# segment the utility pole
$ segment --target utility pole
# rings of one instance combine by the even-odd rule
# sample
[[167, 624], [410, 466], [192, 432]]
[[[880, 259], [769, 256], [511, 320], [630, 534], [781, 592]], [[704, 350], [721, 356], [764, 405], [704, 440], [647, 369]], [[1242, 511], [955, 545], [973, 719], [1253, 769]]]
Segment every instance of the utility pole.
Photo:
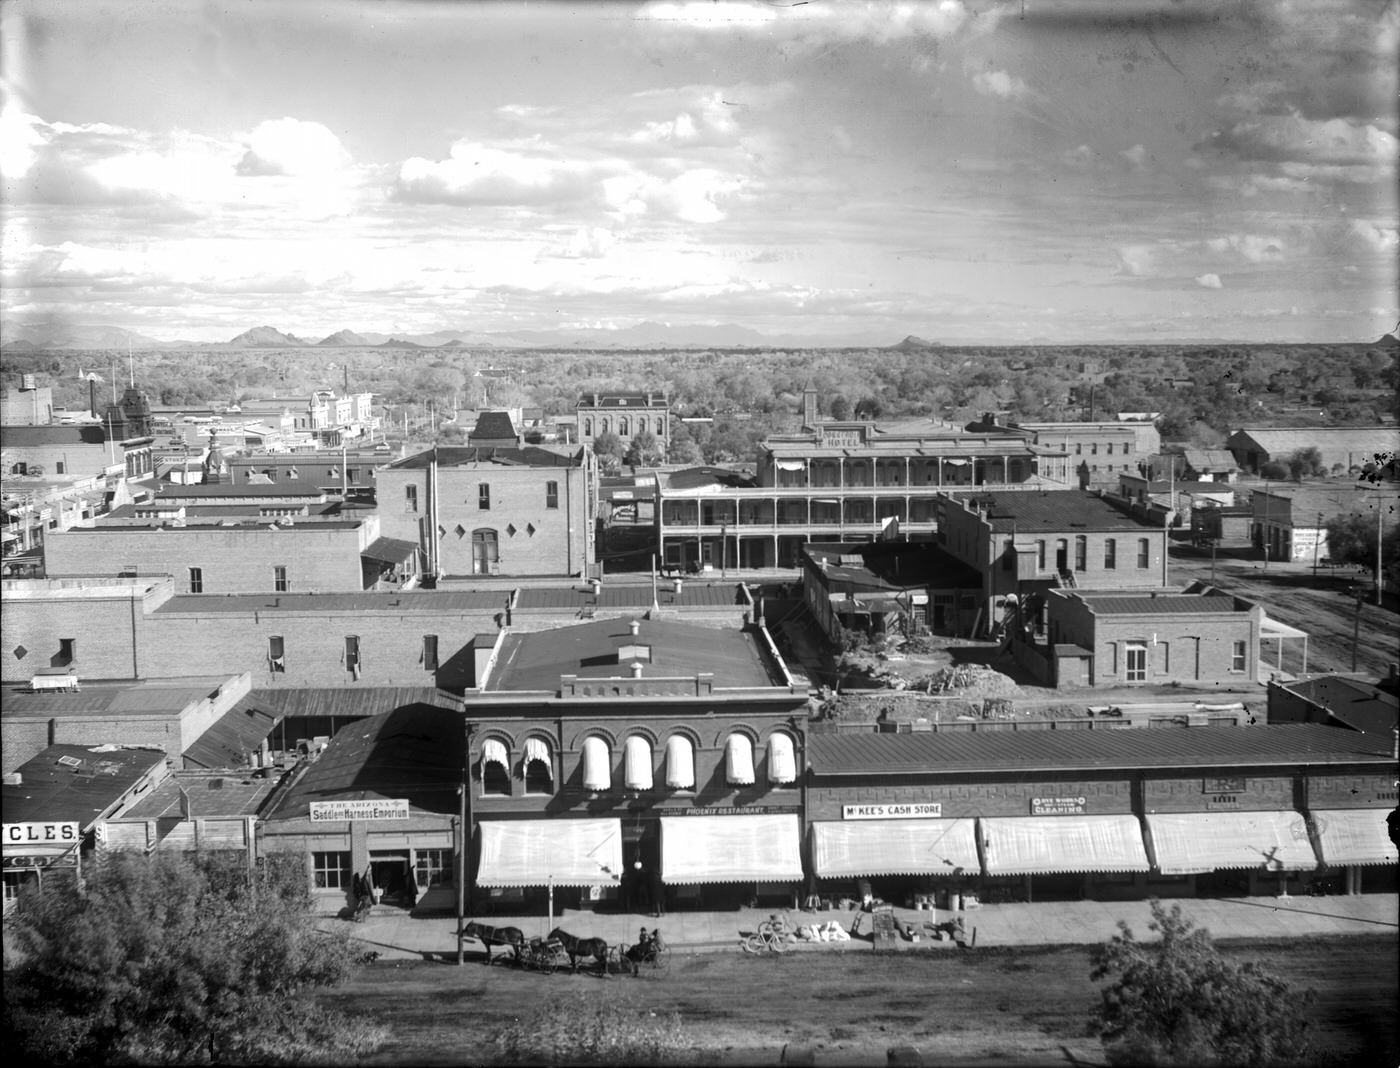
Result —
[[1364, 599], [1364, 594], [1358, 582], [1353, 589], [1355, 601], [1351, 669], [1354, 674], [1357, 670], [1359, 639], [1359, 628], [1362, 604]]
[[1315, 585], [1318, 575], [1318, 560], [1320, 545], [1323, 534], [1323, 513], [1318, 511], [1317, 518], [1317, 531], [1315, 536], [1314, 549], [1314, 553], [1313, 576]]

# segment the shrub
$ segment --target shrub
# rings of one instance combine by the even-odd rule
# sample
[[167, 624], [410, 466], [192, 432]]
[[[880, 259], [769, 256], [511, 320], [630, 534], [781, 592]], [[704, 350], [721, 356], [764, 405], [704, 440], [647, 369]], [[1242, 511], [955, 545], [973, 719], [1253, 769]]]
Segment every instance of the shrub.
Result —
[[662, 1014], [628, 1007], [616, 1001], [590, 1000], [579, 993], [555, 995], [500, 1028], [493, 1037], [493, 1044], [504, 1062], [512, 1064], [681, 1064], [694, 1055], [694, 1045], [685, 1037], [678, 1013]]

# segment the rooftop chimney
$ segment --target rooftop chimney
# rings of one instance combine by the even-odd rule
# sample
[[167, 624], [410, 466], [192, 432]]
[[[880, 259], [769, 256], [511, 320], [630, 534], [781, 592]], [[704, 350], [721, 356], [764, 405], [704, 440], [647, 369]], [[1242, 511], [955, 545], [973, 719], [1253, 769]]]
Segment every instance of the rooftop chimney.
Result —
[[636, 661], [631, 664], [631, 673], [633, 678], [641, 678], [643, 673], [643, 663]]

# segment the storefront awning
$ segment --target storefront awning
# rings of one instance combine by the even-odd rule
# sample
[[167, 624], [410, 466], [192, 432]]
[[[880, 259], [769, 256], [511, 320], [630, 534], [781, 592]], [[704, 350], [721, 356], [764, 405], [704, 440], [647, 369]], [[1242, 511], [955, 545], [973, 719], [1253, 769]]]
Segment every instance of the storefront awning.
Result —
[[805, 470], [805, 463], [801, 460], [778, 460], [775, 465], [779, 470], [792, 472]]
[[666, 787], [673, 789], [693, 789], [695, 784], [695, 766], [693, 746], [689, 738], [679, 735], [673, 735], [667, 740], [666, 753]]
[[1044, 874], [1094, 872], [1146, 872], [1149, 866], [1139, 821], [1134, 815], [1069, 815], [1008, 818], [981, 818], [979, 822], [987, 875]]
[[756, 815], [667, 817], [661, 819], [661, 875], [668, 885], [681, 885], [747, 882], [797, 882], [803, 877], [800, 847], [799, 817], [795, 814], [760, 814]]
[[1396, 864], [1400, 859], [1400, 852], [1389, 837], [1386, 824], [1387, 812], [1382, 809], [1315, 810], [1312, 814], [1323, 861], [1330, 866]]
[[980, 874], [973, 818], [958, 819], [907, 819], [816, 822], [812, 824], [812, 855], [815, 874], [821, 878], [893, 875], [924, 875], [975, 876]]
[[480, 856], [476, 884], [483, 887], [530, 887], [547, 885], [552, 881], [555, 886], [584, 886], [617, 884], [622, 870], [622, 840], [620, 819], [545, 819], [512, 821], [500, 820], [482, 821], [480, 825]]
[[363, 558], [389, 565], [402, 565], [416, 558], [418, 547], [414, 542], [386, 537], [380, 537], [360, 552]]
[[1154, 814], [1146, 816], [1154, 863], [1162, 874], [1178, 875], [1229, 869], [1255, 869], [1263, 871], [1309, 870], [1317, 865], [1303, 816], [1293, 811], [1261, 811], [1257, 812]]
[[770, 737], [768, 744], [768, 778], [770, 783], [779, 784], [789, 784], [794, 782], [797, 777], [795, 756], [793, 742], [790, 736], [780, 733], [776, 733]]

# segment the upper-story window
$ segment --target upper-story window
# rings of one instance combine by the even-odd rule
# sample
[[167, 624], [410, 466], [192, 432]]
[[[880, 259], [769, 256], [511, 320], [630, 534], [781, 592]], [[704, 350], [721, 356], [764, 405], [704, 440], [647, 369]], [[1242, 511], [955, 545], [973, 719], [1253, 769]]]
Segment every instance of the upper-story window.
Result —
[[1083, 571], [1087, 570], [1087, 536], [1078, 534], [1075, 538], [1075, 558], [1074, 569], [1077, 571]]
[[768, 778], [770, 783], [777, 785], [786, 785], [795, 782], [797, 777], [795, 753], [792, 737], [780, 732], [772, 735], [768, 743]]
[[611, 788], [610, 752], [607, 742], [596, 734], [585, 739], [583, 747], [583, 787], [590, 792], [602, 792]]
[[629, 791], [647, 791], [653, 788], [653, 762], [651, 746], [647, 739], [639, 735], [631, 735], [626, 739], [624, 747], [624, 788]]
[[673, 735], [667, 740], [666, 751], [666, 773], [665, 782], [668, 789], [693, 790], [695, 786], [695, 772], [694, 749], [690, 739], [682, 735]]
[[546, 482], [546, 509], [557, 509], [559, 506], [559, 482], [552, 480]]
[[202, 567], [188, 567], [188, 574], [189, 592], [192, 594], [200, 594], [204, 592], [204, 577]]
[[411, 484], [405, 485], [405, 496], [404, 505], [406, 511], [414, 513], [418, 512], [418, 486]]
[[1138, 540], [1137, 567], [1144, 570], [1150, 566], [1150, 540], [1146, 538], [1141, 538]]
[[1116, 539], [1112, 538], [1107, 538], [1104, 543], [1104, 560], [1103, 567], [1107, 570], [1111, 570], [1116, 569]]
[[289, 591], [289, 578], [288, 567], [284, 565], [274, 565], [274, 591], [280, 593]]
[[530, 737], [525, 740], [522, 767], [525, 794], [553, 794], [553, 764], [549, 748], [541, 738]]
[[755, 780], [753, 750], [752, 742], [746, 735], [733, 733], [727, 737], [725, 749], [725, 760], [726, 782], [731, 785], [753, 785]]
[[491, 506], [491, 496], [490, 485], [487, 483], [480, 483], [478, 489], [478, 510], [490, 510]]
[[510, 795], [509, 756], [505, 745], [498, 739], [489, 738], [482, 741], [480, 768], [483, 795]]

